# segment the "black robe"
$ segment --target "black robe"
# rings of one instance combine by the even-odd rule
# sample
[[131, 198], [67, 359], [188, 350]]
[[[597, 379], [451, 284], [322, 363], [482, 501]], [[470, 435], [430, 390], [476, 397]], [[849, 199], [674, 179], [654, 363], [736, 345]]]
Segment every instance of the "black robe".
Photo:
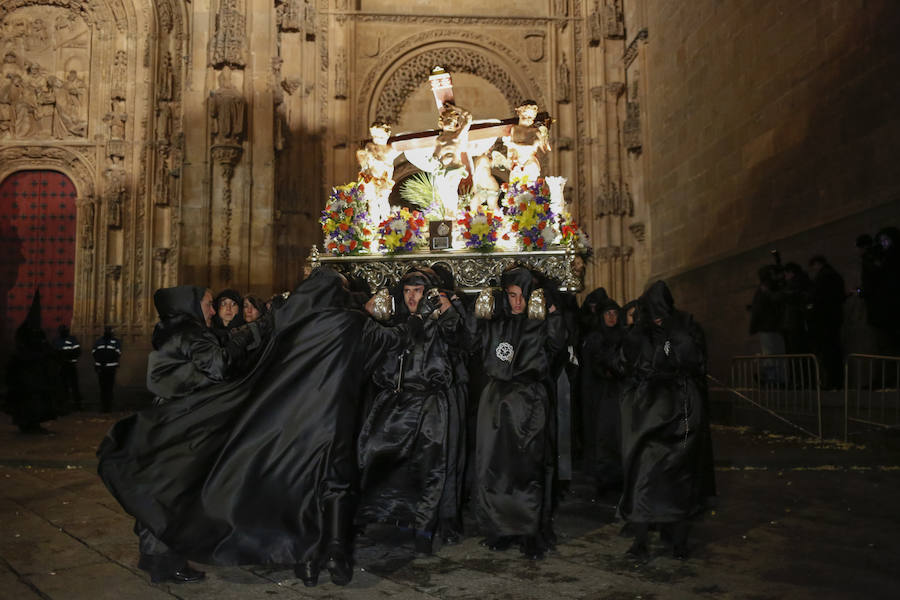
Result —
[[[589, 413], [593, 419], [585, 431], [593, 438], [589, 446], [592, 450], [592, 454], [585, 454], [585, 470], [596, 478], [599, 489], [615, 489], [621, 487], [622, 479], [621, 429], [620, 402], [624, 385], [619, 358], [623, 329], [619, 324], [608, 328], [602, 321], [587, 335], [582, 345], [583, 400], [590, 409]], [[609, 299], [601, 311], [611, 309], [618, 309], [618, 305]]]
[[[639, 320], [624, 339], [622, 352], [627, 379], [621, 402], [624, 486], [618, 512], [625, 520], [640, 523], [670, 523], [684, 520], [704, 509], [704, 499], [715, 494], [706, 384], [706, 353], [702, 330], [689, 314], [675, 310], [668, 290], [662, 282], [657, 282], [645, 294], [639, 307]], [[662, 318], [662, 325], [654, 325], [653, 318]]]
[[537, 537], [545, 548], [554, 542], [551, 519], [556, 459], [555, 439], [556, 417], [553, 397], [555, 382], [551, 381], [552, 360], [565, 348], [566, 332], [561, 313], [549, 313], [545, 320], [532, 320], [523, 315], [501, 316], [489, 321], [479, 321], [475, 341], [480, 348], [487, 381], [481, 395], [477, 421], [475, 467], [476, 484], [473, 493], [476, 515], [481, 532], [490, 538], [505, 536]]
[[408, 342], [402, 328], [386, 329], [361, 312], [344, 308], [348, 296], [337, 273], [322, 269], [301, 284], [275, 316], [275, 333], [257, 368], [241, 381], [214, 385], [117, 422], [98, 449], [100, 477], [123, 507], [165, 544], [188, 559], [215, 564], [290, 564], [319, 558], [325, 544], [348, 539], [356, 497], [355, 419], [364, 382], [382, 352]]
[[388, 353], [372, 375], [377, 391], [364, 418], [358, 439], [361, 497], [357, 520], [361, 522], [400, 522], [421, 531], [434, 532], [441, 516], [441, 504], [446, 494], [456, 495], [446, 490], [448, 467], [457, 444], [450, 444], [458, 437], [459, 423], [453, 364], [449, 353], [460, 317], [451, 307], [436, 320], [426, 319], [423, 338], [418, 340], [408, 349]]

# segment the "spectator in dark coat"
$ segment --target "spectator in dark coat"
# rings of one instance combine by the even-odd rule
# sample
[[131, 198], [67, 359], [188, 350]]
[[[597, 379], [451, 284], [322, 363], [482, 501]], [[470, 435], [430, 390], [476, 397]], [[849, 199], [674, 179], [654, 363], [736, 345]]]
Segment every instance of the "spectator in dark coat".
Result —
[[810, 273], [814, 274], [809, 316], [809, 329], [812, 348], [819, 361], [821, 383], [827, 389], [834, 389], [842, 386], [843, 376], [841, 342], [841, 327], [843, 319], [843, 304], [845, 297], [845, 288], [843, 279], [822, 255], [816, 255], [809, 260]]

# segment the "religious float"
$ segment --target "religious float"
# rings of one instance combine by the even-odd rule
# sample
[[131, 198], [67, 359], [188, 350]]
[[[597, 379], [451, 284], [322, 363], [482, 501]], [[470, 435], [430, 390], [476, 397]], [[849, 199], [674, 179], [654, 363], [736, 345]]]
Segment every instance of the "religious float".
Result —
[[[475, 123], [470, 112], [454, 103], [450, 74], [435, 66], [430, 81], [439, 115], [437, 130], [393, 135], [388, 124], [375, 121], [370, 128], [371, 140], [356, 153], [360, 168], [358, 180], [333, 188], [320, 219], [324, 236], [323, 251], [314, 246], [309, 257], [310, 266], [328, 265], [366, 280], [373, 291], [394, 284], [411, 267], [441, 264], [453, 273], [458, 288], [469, 293], [497, 284], [503, 269], [515, 264], [529, 266], [556, 282], [561, 290], [575, 292], [582, 290], [583, 256], [591, 250], [588, 240], [571, 216], [564, 195], [565, 177], [542, 176], [540, 157], [550, 151], [549, 136], [550, 117], [529, 100], [516, 107], [516, 118]], [[403, 183], [399, 193], [408, 207], [391, 206], [389, 201], [394, 185], [394, 161], [400, 154], [422, 171]], [[500, 169], [509, 176], [503, 184], [492, 174]]]

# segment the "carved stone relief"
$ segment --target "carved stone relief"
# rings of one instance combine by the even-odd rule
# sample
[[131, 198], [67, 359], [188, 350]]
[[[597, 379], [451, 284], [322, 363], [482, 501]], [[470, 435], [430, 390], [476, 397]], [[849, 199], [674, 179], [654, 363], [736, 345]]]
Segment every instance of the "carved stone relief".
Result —
[[125, 201], [127, 190], [126, 184], [127, 176], [121, 158], [112, 154], [109, 158], [109, 166], [105, 169], [103, 174], [105, 182], [103, 195], [103, 199], [106, 204], [107, 226], [111, 229], [120, 229], [123, 224], [123, 205]]
[[279, 29], [283, 32], [298, 32], [302, 30], [303, 22], [303, 13], [301, 0], [276, 0], [276, 17]]
[[545, 32], [538, 30], [534, 30], [525, 34], [525, 44], [527, 57], [533, 62], [539, 62], [543, 59], [545, 51], [544, 49], [545, 43]]
[[484, 54], [467, 48], [450, 47], [426, 51], [412, 58], [391, 74], [378, 100], [376, 111], [376, 118], [388, 122], [396, 122], [406, 99], [418, 86], [427, 81], [433, 67], [438, 63], [450, 72], [464, 72], [474, 74], [489, 81], [499, 89], [507, 99], [513, 108], [527, 97], [510, 76], [507, 69]]
[[91, 34], [88, 25], [72, 11], [56, 6], [25, 6], [0, 16], [0, 138], [26, 139], [69, 138], [84, 138], [87, 134], [87, 85], [85, 79], [90, 63]]
[[[623, 127], [623, 142], [628, 152], [633, 153], [640, 153], [642, 149], [641, 122], [640, 117], [640, 104], [638, 94], [638, 81], [636, 80], [631, 82], [628, 100], [626, 104], [626, 117]], [[638, 74], [635, 70], [635, 78]]]
[[570, 100], [571, 91], [570, 80], [570, 71], [565, 52], [563, 52], [562, 57], [557, 69], [557, 98], [560, 103], [568, 103]]
[[229, 145], [240, 144], [244, 138], [246, 100], [233, 83], [230, 69], [226, 67], [219, 75], [218, 79], [219, 87], [211, 95], [210, 102], [211, 130], [213, 134], [213, 143], [219, 145]]
[[596, 200], [596, 214], [599, 216], [611, 215], [622, 216], [629, 216], [633, 214], [634, 208], [633, 198], [626, 184], [619, 185], [615, 182], [610, 180], [608, 173], [605, 173], [599, 188]]
[[334, 68], [334, 97], [337, 99], [346, 99], [348, 96], [347, 67], [347, 60], [346, 49], [342, 47], [337, 50]]
[[623, 0], [605, 0], [606, 26], [606, 37], [610, 39], [624, 39], [625, 35], [624, 10], [622, 4]]
[[604, 33], [603, 31], [601, 11], [599, 5], [601, 0], [594, 0], [593, 9], [588, 18], [588, 32], [589, 46], [596, 47], [600, 45]]
[[215, 20], [214, 34], [210, 40], [209, 57], [209, 65], [215, 68], [226, 66], [242, 69], [245, 65], [245, 50], [246, 40], [244, 6], [243, 0], [219, 0]]

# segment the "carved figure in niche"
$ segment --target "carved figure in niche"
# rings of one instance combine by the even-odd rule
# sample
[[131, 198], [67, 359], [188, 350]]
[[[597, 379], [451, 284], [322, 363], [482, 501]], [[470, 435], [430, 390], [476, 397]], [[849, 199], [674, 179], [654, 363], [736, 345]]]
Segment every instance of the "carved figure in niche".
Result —
[[163, 102], [158, 105], [157, 110], [156, 137], [157, 141], [163, 144], [168, 144], [172, 136], [172, 118], [171, 109], [168, 103]]
[[510, 171], [510, 181], [521, 179], [533, 181], [540, 176], [540, 153], [545, 153], [551, 150], [549, 143], [549, 132], [545, 124], [535, 125], [538, 112], [537, 104], [532, 100], [526, 100], [516, 108], [518, 123], [510, 128], [510, 136], [505, 136], [503, 140], [507, 147], [507, 161]]
[[243, 67], [245, 63], [244, 56], [245, 32], [245, 18], [239, 9], [238, 0], [220, 0], [215, 19], [215, 32], [210, 41], [210, 64], [214, 67], [229, 65], [233, 67]]
[[107, 224], [109, 228], [117, 229], [122, 227], [122, 206], [125, 198], [126, 190], [126, 175], [121, 157], [115, 156], [110, 156], [110, 165], [104, 172], [104, 177], [106, 181], [103, 198], [107, 205]]
[[558, 98], [560, 103], [568, 103], [570, 100], [570, 71], [568, 66], [566, 53], [562, 52], [562, 59], [558, 67], [557, 81], [558, 89]]
[[466, 168], [462, 161], [461, 154], [465, 151], [468, 140], [468, 132], [472, 122], [472, 116], [470, 112], [449, 102], [445, 102], [439, 113], [439, 126], [441, 130], [435, 141], [435, 149], [433, 155], [444, 171], [449, 171]]
[[622, 0], [605, 0], [606, 4], [606, 34], [609, 39], [620, 39], [625, 37], [624, 14], [622, 4]]
[[31, 21], [29, 30], [25, 40], [25, 49], [30, 52], [41, 51], [45, 49], [49, 41], [49, 31], [43, 19], [37, 18]]
[[12, 137], [13, 131], [13, 125], [14, 121], [12, 103], [9, 93], [11, 82], [0, 82], [0, 138], [8, 138]]
[[589, 45], [593, 47], [599, 46], [603, 36], [602, 21], [601, 12], [599, 6], [599, 0], [595, 0], [593, 10], [588, 18], [589, 30]]
[[307, 41], [314, 41], [315, 39], [316, 26], [315, 21], [316, 13], [314, 4], [308, 0], [304, 0], [303, 11], [303, 26], [305, 33], [305, 37]]
[[88, 202], [82, 205], [82, 214], [80, 218], [82, 223], [81, 236], [81, 247], [84, 249], [93, 249], [94, 225], [94, 205], [92, 202]]
[[110, 71], [111, 87], [111, 98], [115, 100], [123, 100], [126, 98], [127, 80], [127, 53], [123, 50], [118, 50], [115, 55]]
[[175, 80], [171, 54], [168, 51], [161, 62], [159, 75], [158, 100], [172, 100], [174, 92]]
[[211, 94], [211, 103], [212, 130], [214, 137], [214, 143], [228, 145], [240, 145], [243, 139], [244, 129], [244, 117], [246, 102], [241, 93], [232, 82], [230, 69], [226, 67], [218, 76], [219, 88]]
[[388, 198], [394, 185], [393, 175], [394, 167], [394, 161], [399, 154], [388, 141], [391, 134], [391, 125], [377, 121], [372, 123], [369, 129], [372, 140], [366, 144], [364, 148], [357, 151], [356, 155], [360, 166], [360, 178], [363, 182], [363, 190], [367, 200], [369, 215], [376, 224], [381, 223], [387, 216], [389, 212], [389, 205]]
[[0, 73], [4, 78], [8, 78], [12, 74], [17, 74], [22, 75], [24, 71], [17, 54], [13, 51], [9, 51], [4, 54], [2, 65], [0, 68]]
[[303, 17], [303, 12], [300, 7], [298, 0], [282, 0], [276, 10], [276, 16], [280, 30], [284, 32], [296, 32], [301, 30]]
[[274, 147], [276, 151], [284, 150], [286, 137], [284, 132], [288, 129], [287, 116], [287, 112], [283, 88], [281, 87], [275, 87], [273, 91], [273, 99], [274, 109], [273, 113], [274, 125], [273, 137]]
[[345, 48], [340, 48], [337, 52], [335, 64], [334, 97], [337, 99], [346, 99], [348, 93], [347, 70], [347, 58]]
[[165, 206], [169, 204], [170, 193], [172, 176], [168, 158], [168, 151], [164, 148], [160, 148], [157, 154], [157, 167], [156, 178], [154, 184], [154, 202], [158, 205]]

